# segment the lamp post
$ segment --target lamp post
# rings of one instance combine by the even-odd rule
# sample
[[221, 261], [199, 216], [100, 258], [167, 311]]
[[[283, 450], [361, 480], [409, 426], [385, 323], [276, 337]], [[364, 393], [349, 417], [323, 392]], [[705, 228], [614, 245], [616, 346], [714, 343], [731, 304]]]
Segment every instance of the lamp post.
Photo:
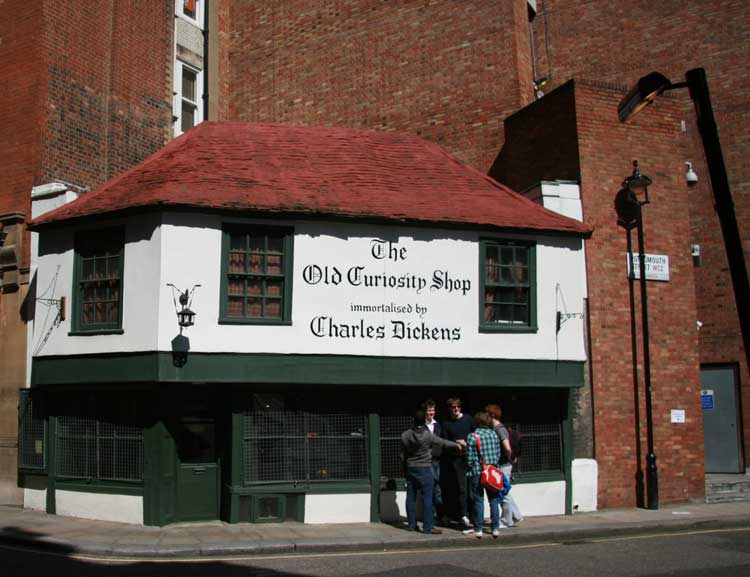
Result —
[[[648, 187], [652, 182], [648, 176], [641, 174], [637, 161], [633, 161], [633, 174], [624, 180], [615, 200], [615, 207], [618, 217], [618, 224], [627, 230], [629, 240], [632, 227], [637, 229], [641, 307], [643, 350], [643, 362], [645, 389], [647, 443], [646, 472], [647, 507], [653, 509], [659, 509], [657, 460], [654, 449], [652, 409], [652, 398], [649, 331], [647, 302], [646, 263], [643, 229], [643, 206], [650, 203], [648, 196]], [[632, 270], [632, 255], [628, 254]]]
[[658, 72], [653, 72], [641, 78], [618, 105], [618, 117], [622, 123], [652, 102], [663, 92], [680, 88], [688, 88], [695, 107], [696, 116], [709, 174], [717, 214], [722, 232], [733, 288], [747, 365], [750, 369], [750, 284], [734, 207], [712, 107], [704, 68], [696, 68], [686, 72], [686, 82], [674, 83]]

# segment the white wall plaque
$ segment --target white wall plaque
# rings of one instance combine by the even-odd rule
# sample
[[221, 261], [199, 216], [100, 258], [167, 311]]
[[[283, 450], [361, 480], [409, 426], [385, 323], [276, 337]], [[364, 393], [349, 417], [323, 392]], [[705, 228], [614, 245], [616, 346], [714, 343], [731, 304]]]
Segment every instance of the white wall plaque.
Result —
[[[669, 264], [669, 257], [666, 255], [657, 255], [645, 253], [646, 263], [646, 280], [670, 281]], [[640, 279], [640, 266], [639, 255], [636, 253], [627, 253], [627, 270], [629, 278]]]

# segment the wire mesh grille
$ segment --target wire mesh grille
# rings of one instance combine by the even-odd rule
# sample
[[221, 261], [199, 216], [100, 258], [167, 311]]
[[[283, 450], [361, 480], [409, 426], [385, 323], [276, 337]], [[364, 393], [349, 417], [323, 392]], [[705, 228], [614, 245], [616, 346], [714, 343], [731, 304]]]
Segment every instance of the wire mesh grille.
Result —
[[125, 481], [139, 481], [143, 479], [143, 428], [76, 416], [59, 416], [57, 420], [56, 442], [56, 462], [57, 474], [61, 477]]
[[19, 391], [19, 423], [18, 446], [18, 462], [19, 468], [28, 469], [46, 469], [45, 435], [46, 420], [39, 407], [33, 400], [33, 396], [29, 390]]
[[317, 414], [287, 411], [283, 412], [246, 412], [243, 419], [243, 466], [245, 482], [272, 481], [347, 480], [368, 478], [367, 425], [365, 416], [352, 414]]
[[562, 471], [562, 432], [560, 423], [548, 423], [544, 424], [510, 424], [511, 428], [520, 432], [522, 450], [515, 468], [520, 472]]
[[401, 434], [412, 426], [414, 418], [405, 416], [382, 416], [380, 420], [380, 438], [381, 460], [381, 477], [388, 478], [399, 478], [403, 476], [400, 453], [400, 440]]

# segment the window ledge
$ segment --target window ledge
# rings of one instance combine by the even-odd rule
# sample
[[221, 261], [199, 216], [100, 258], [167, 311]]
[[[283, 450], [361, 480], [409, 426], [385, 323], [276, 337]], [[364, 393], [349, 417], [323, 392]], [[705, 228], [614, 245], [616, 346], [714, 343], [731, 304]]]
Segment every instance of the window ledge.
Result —
[[103, 335], [120, 334], [124, 334], [124, 329], [94, 329], [92, 330], [73, 330], [68, 332], [68, 336], [90, 336]]
[[479, 333], [534, 333], [538, 332], [538, 326], [524, 326], [502, 325], [491, 325], [479, 324]]
[[218, 324], [237, 325], [257, 325], [280, 326], [291, 326], [293, 321], [289, 320], [256, 319], [242, 319], [227, 317], [220, 317], [218, 320]]

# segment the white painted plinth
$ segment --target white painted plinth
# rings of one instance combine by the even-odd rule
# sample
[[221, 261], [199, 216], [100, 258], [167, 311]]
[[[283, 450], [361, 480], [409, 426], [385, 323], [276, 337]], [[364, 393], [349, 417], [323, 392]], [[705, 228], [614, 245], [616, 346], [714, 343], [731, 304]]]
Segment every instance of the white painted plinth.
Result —
[[590, 459], [574, 459], [572, 462], [572, 504], [574, 512], [597, 511], [598, 469], [597, 461]]
[[58, 515], [135, 524], [143, 525], [143, 496], [119, 495], [114, 495], [57, 490], [55, 494], [56, 511]]
[[41, 489], [39, 490], [35, 489], [24, 488], [24, 508], [41, 511], [46, 511], [46, 501], [47, 489]]
[[370, 522], [370, 506], [371, 494], [305, 494], [305, 508], [304, 523], [309, 524], [338, 523], [365, 523]]

